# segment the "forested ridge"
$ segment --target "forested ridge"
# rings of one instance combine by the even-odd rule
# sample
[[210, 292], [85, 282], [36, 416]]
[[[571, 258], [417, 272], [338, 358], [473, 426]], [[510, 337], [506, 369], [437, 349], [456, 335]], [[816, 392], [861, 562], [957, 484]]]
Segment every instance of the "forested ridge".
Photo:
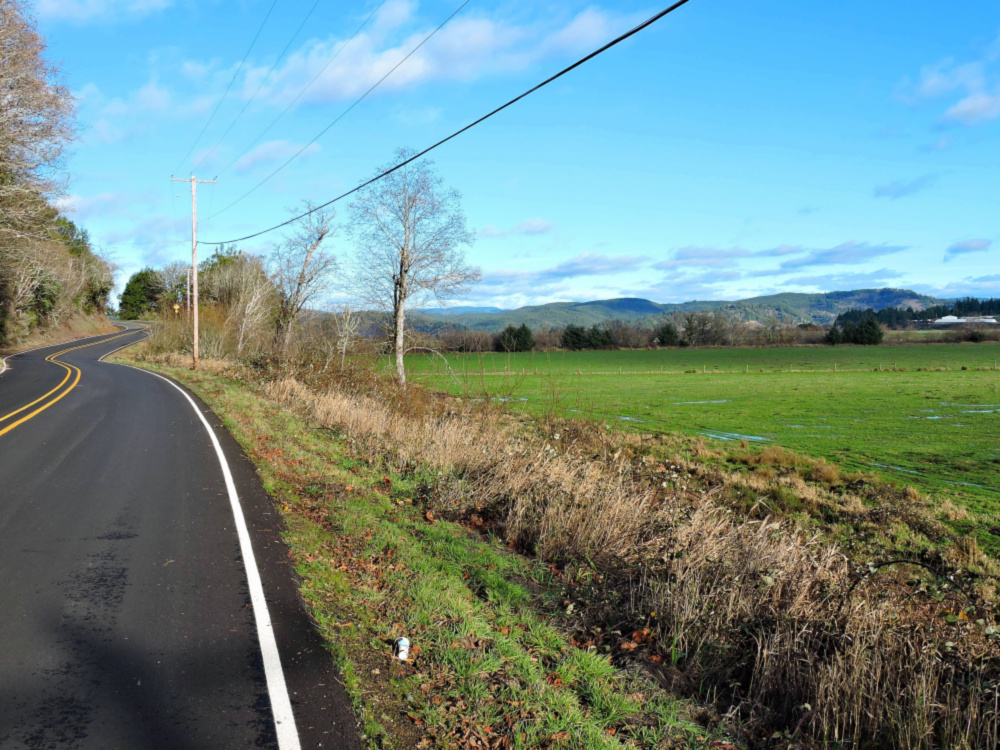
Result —
[[22, 0], [0, 0], [0, 347], [18, 343], [37, 329], [51, 326], [75, 312], [102, 313], [113, 286], [112, 266], [95, 252], [87, 232], [58, 212], [57, 201], [66, 191], [66, 177], [63, 170], [66, 148], [75, 136], [75, 105], [69, 90], [62, 84], [58, 69], [47, 60], [45, 42], [37, 30], [28, 4]]

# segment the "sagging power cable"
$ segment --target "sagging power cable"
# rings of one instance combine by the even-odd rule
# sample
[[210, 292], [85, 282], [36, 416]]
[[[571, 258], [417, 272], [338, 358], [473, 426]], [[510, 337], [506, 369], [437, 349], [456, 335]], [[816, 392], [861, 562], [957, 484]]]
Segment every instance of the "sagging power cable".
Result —
[[194, 166], [195, 170], [199, 170], [201, 166], [216, 150], [244, 114], [255, 99], [285, 56], [322, 0], [316, 0], [302, 21], [255, 90], [246, 102], [243, 107], [216, 142]]
[[278, 174], [346, 116], [415, 54], [469, 4], [472, 0], [465, 0], [460, 6], [437, 27], [426, 36], [403, 58], [399, 62], [368, 89], [318, 134], [267, 176], [253, 187], [227, 206], [205, 220], [207, 222], [226, 212], [248, 197]]
[[230, 169], [252, 149], [297, 103], [301, 98], [319, 79], [332, 64], [351, 44], [388, 0], [382, 0], [357, 28], [350, 38], [342, 45], [305, 87], [304, 86], [293, 99], [264, 130], [260, 132], [252, 142], [234, 159], [217, 174], [222, 175]]
[[278, 1], [274, 0], [235, 73], [227, 86], [225, 91], [217, 103], [210, 116], [189, 150], [172, 171], [173, 173], [177, 173], [186, 160], [191, 156], [201, 139], [204, 135], [229, 93], [232, 87], [243, 68], [249, 56], [260, 36]]
[[680, 0], [591, 53], [525, 92], [436, 143], [350, 190], [326, 202], [283, 222], [258, 232], [243, 237], [217, 242], [199, 241], [200, 245], [222, 245], [241, 242], [258, 237], [289, 225], [313, 213], [340, 201], [403, 168], [503, 111], [647, 28], [689, 2], [691, 0]]

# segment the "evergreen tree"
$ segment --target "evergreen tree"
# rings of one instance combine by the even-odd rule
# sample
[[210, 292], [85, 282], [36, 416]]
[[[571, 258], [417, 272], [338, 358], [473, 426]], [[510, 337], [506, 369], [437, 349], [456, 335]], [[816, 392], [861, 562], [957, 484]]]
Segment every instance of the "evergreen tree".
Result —
[[862, 345], [880, 345], [884, 337], [884, 333], [875, 315], [869, 315], [862, 320], [855, 329], [854, 339], [854, 343]]
[[162, 277], [158, 272], [150, 268], [146, 268], [132, 275], [120, 297], [119, 312], [120, 318], [124, 320], [137, 320], [155, 310], [160, 297], [165, 291]]
[[579, 350], [589, 348], [589, 338], [587, 330], [580, 326], [571, 324], [566, 326], [561, 337], [561, 341], [563, 348], [571, 350]]
[[671, 347], [679, 345], [680, 339], [680, 335], [678, 330], [674, 324], [667, 322], [656, 329], [655, 337], [660, 346]]
[[531, 330], [526, 324], [522, 324], [517, 330], [517, 351], [524, 352], [530, 351], [534, 348], [536, 343]]
[[602, 349], [611, 348], [613, 344], [610, 334], [605, 330], [595, 324], [587, 334], [587, 348], [596, 349]]
[[512, 324], [506, 327], [496, 338], [495, 347], [497, 351], [510, 353], [515, 352], [524, 352], [531, 351], [535, 345], [535, 341], [531, 331], [526, 324], [516, 327]]

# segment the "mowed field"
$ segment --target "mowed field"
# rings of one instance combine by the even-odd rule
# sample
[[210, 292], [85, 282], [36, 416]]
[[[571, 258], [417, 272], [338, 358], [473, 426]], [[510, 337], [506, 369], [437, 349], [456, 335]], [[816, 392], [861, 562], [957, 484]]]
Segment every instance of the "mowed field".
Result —
[[723, 448], [744, 440], [759, 444], [775, 443], [813, 457], [823, 457], [846, 468], [871, 472], [910, 482], [926, 490], [963, 498], [973, 510], [1000, 511], [1000, 396], [1000, 345], [983, 343], [848, 347], [746, 348], [492, 354], [407, 357], [411, 380], [467, 398], [495, 397], [525, 411], [599, 419], [622, 429], [699, 435]]

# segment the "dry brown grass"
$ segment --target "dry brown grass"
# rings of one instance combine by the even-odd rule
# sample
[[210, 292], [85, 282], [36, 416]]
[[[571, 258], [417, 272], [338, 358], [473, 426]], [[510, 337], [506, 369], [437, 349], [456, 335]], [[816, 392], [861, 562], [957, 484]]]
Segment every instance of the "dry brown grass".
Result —
[[441, 499], [456, 510], [473, 499], [476, 507], [504, 507], [506, 528], [511, 539], [543, 556], [572, 555], [621, 556], [634, 547], [644, 522], [641, 509], [652, 502], [653, 492], [629, 479], [625, 460], [612, 461], [612, 470], [559, 453], [552, 446], [514, 437], [494, 420], [475, 420], [456, 415], [432, 413], [422, 416], [410, 416], [373, 397], [334, 391], [318, 395], [294, 379], [286, 378], [268, 384], [266, 396], [327, 426], [339, 426], [370, 455], [381, 455], [399, 470], [414, 464], [424, 464], [443, 472]]
[[[753, 717], [810, 730], [808, 735], [853, 747], [950, 748], [994, 746], [998, 739], [996, 645], [974, 621], [979, 616], [964, 613], [969, 601], [945, 588], [943, 604], [917, 594], [913, 566], [897, 565], [906, 575], [876, 572], [860, 580], [838, 548], [798, 534], [777, 521], [741, 521], [705, 500], [674, 522], [663, 557], [672, 560], [668, 568], [650, 576], [646, 592], [651, 606], [664, 615], [673, 653], [682, 652], [694, 679], [712, 685], [736, 685], [731, 698], [744, 720]], [[943, 612], [960, 612], [959, 622], [952, 626], [938, 616]]]

